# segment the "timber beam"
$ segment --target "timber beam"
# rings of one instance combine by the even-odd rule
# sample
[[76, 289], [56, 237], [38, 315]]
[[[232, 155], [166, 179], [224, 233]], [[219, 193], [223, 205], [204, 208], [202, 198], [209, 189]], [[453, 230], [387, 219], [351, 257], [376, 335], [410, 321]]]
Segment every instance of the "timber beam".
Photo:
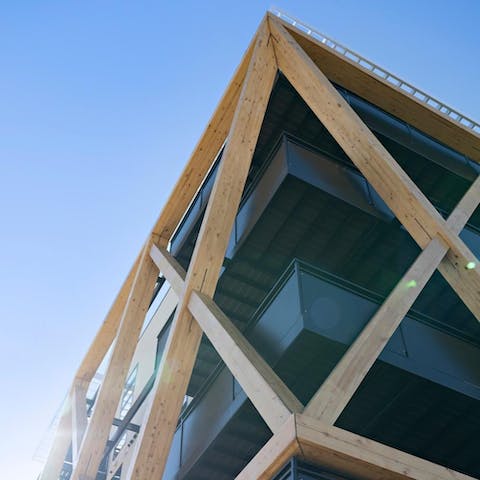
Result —
[[155, 282], [158, 276], [158, 270], [150, 256], [150, 241], [144, 247], [126, 305], [123, 313], [112, 354], [96, 401], [94, 410], [84, 436], [78, 456], [78, 460], [72, 471], [71, 480], [95, 480], [108, 438], [136, 347], [139, 336], [151, 298]]
[[[261, 24], [236, 73], [155, 225], [77, 373], [62, 413], [56, 439], [40, 480], [56, 480], [72, 440], [74, 456], [72, 480], [95, 480], [158, 273], [162, 271], [178, 297], [178, 305], [141, 429], [133, 451], [126, 478], [140, 480], [162, 477], [180, 411], [203, 333], [207, 336], [274, 434], [272, 438], [237, 478], [242, 480], [271, 477], [288, 458], [295, 455], [341, 474], [367, 479], [465, 480], [469, 477], [337, 428], [332, 425], [436, 268], [441, 272], [476, 317], [480, 320], [480, 268], [476, 268], [478, 261], [458, 235], [478, 203], [480, 182], [474, 184], [449, 219], [445, 221], [280, 22], [270, 15]], [[302, 413], [304, 407], [212, 300], [269, 98], [279, 67], [305, 101], [384, 200], [422, 249], [422, 253]], [[223, 145], [224, 151], [187, 273], [165, 250], [168, 242]], [[88, 385], [113, 342], [114, 347], [91, 419], [87, 426], [84, 405]]]
[[368, 70], [346, 56], [327, 46], [319, 39], [277, 17], [300, 45], [332, 82], [375, 105], [382, 110], [391, 114], [475, 161], [480, 164], [480, 134], [454, 120], [446, 114], [418, 99], [391, 82]]
[[105, 319], [96, 335], [75, 375], [75, 379], [82, 382], [90, 383], [117, 335], [118, 329], [127, 300], [130, 293], [135, 276], [138, 269], [141, 254], [139, 254], [108, 313]]
[[255, 37], [246, 51], [227, 88], [183, 171], [157, 221], [152, 231], [156, 244], [165, 247], [170, 239], [214, 162], [226, 140], [229, 133], [247, 72], [253, 53], [255, 42]]
[[345, 430], [323, 423], [304, 414], [294, 414], [284, 425], [282, 429], [270, 439], [236, 478], [236, 480], [270, 480], [292, 456], [313, 464], [319, 465], [326, 470], [339, 475], [343, 475], [362, 480], [474, 480], [468, 476], [447, 468], [408, 454]]
[[448, 225], [416, 185], [402, 169], [321, 71], [278, 20], [274, 16], [268, 15], [277, 60], [280, 69], [300, 95], [350, 158], [376, 190], [418, 244], [423, 250], [435, 237], [445, 244], [448, 250], [444, 260], [445, 268], [441, 270], [452, 287], [476, 317], [480, 321], [480, 270], [477, 258]]
[[189, 304], [189, 309], [227, 366], [271, 430], [275, 432], [279, 430], [292, 413], [299, 413], [303, 411], [303, 405], [291, 391], [276, 374], [216, 304], [212, 299], [199, 292], [193, 292]]
[[300, 458], [344, 475], [359, 479], [372, 480], [471, 480], [471, 477], [395, 449], [348, 431], [320, 422], [305, 415], [296, 415], [296, 429], [297, 439], [300, 446]]
[[[303, 405], [251, 345], [248, 341], [210, 297], [199, 292], [193, 291], [188, 306], [191, 313], [218, 353], [269, 427], [274, 432], [278, 432], [292, 413], [299, 413], [303, 411]], [[168, 252], [153, 245], [151, 252], [152, 258], [174, 289], [178, 290], [179, 296], [185, 291], [184, 280], [186, 274], [184, 270]]]
[[184, 293], [186, 273], [182, 266], [178, 262], [165, 248], [152, 244], [150, 255], [153, 261], [157, 266], [159, 270], [164, 276], [166, 280], [170, 285], [178, 298], [183, 298]]
[[183, 295], [179, 302], [161, 361], [146, 419], [142, 426], [128, 473], [128, 479], [143, 480], [162, 477], [177, 421], [193, 368], [203, 331], [190, 313], [188, 305], [192, 291], [197, 290], [211, 297], [215, 290], [233, 224], [238, 208], [258, 136], [277, 71], [276, 63], [266, 21], [263, 21], [255, 38], [255, 45], [229, 133], [227, 142], [204, 217], [186, 277]]
[[[151, 234], [158, 244], [165, 247], [213, 163], [227, 137], [253, 51], [255, 38], [245, 53], [228, 86], [190, 158], [152, 230]], [[125, 306], [141, 256], [140, 251], [112, 306], [82, 361], [75, 375], [75, 379], [90, 382], [115, 339]], [[72, 439], [71, 422], [71, 414], [72, 390], [70, 390], [65, 403], [57, 430], [45, 465], [39, 480], [57, 480]]]
[[285, 422], [281, 430], [276, 433], [259, 451], [253, 458], [236, 477], [235, 480], [271, 480], [275, 474], [279, 471], [290, 458], [300, 455], [300, 446], [297, 438], [296, 425], [296, 417], [293, 413], [290, 418]]
[[[330, 424], [334, 424], [403, 319], [406, 315], [437, 268], [441, 266], [448, 249], [439, 239], [433, 239], [421, 253], [353, 343], [310, 401], [305, 411], [306, 414]], [[480, 176], [472, 185], [449, 217], [447, 223], [452, 230], [458, 234], [463, 228], [472, 214], [480, 203]]]

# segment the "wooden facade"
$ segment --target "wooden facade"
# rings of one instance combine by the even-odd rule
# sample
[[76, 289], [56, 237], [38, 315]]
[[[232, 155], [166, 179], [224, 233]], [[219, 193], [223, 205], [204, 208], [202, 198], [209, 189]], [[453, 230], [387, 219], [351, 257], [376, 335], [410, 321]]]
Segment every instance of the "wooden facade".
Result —
[[[272, 479], [288, 459], [294, 456], [353, 479], [464, 479], [472, 477], [334, 426], [340, 416], [399, 325], [437, 269], [475, 317], [480, 320], [480, 272], [477, 259], [459, 235], [480, 202], [480, 180], [475, 180], [446, 220], [332, 84], [339, 85], [475, 161], [480, 161], [480, 136], [474, 132], [354, 64], [270, 13], [266, 15], [178, 182], [74, 378], [41, 480], [58, 480], [68, 451], [72, 449], [72, 480], [96, 480], [146, 314], [159, 273], [167, 280], [178, 301], [139, 430], [122, 469], [122, 479], [148, 480], [162, 478], [203, 333], [207, 337], [270, 430], [271, 437], [238, 474], [237, 480]], [[271, 92], [279, 71], [291, 84], [422, 251], [305, 406], [213, 299]], [[168, 252], [169, 241], [225, 143], [220, 164], [187, 270]], [[103, 382], [96, 398], [93, 413], [87, 421], [86, 394], [88, 385], [110, 347], [112, 352]], [[122, 456], [117, 457], [115, 470], [122, 466]], [[113, 469], [106, 478], [115, 478]]]

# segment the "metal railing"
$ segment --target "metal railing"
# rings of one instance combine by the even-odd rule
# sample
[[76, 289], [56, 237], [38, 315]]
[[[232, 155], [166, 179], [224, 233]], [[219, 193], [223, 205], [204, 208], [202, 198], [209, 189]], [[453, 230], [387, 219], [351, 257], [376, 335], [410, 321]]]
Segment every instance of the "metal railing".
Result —
[[323, 45], [330, 48], [339, 54], [345, 57], [359, 66], [375, 75], [423, 103], [442, 113], [455, 122], [460, 124], [478, 134], [480, 134], [480, 125], [474, 121], [419, 89], [382, 68], [353, 51], [316, 30], [303, 22], [280, 10], [272, 8], [270, 12], [293, 27], [318, 41]]

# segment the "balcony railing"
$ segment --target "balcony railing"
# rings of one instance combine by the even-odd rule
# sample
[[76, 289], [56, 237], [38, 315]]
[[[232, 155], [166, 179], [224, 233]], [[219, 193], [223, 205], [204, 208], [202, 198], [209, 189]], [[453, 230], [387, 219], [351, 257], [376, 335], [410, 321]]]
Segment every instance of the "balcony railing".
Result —
[[271, 12], [296, 29], [306, 34], [337, 53], [345, 57], [359, 66], [394, 86], [423, 103], [447, 116], [451, 120], [469, 129], [480, 135], [480, 125], [476, 122], [452, 108], [446, 105], [437, 99], [405, 81], [336, 41], [321, 33], [307, 24], [284, 12], [272, 7]]

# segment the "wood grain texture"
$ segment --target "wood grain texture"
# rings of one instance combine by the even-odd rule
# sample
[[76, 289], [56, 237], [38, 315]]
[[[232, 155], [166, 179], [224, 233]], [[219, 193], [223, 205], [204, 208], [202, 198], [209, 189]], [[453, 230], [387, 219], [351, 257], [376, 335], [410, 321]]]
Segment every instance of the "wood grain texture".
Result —
[[215, 303], [212, 299], [198, 292], [193, 292], [190, 299], [189, 308], [198, 323], [244, 391], [271, 430], [275, 433], [280, 430], [287, 419], [294, 413], [299, 413], [303, 411], [303, 406], [295, 396]]
[[[480, 314], [478, 304], [480, 297], [480, 293], [472, 289], [468, 291], [460, 290], [457, 288], [462, 279], [458, 274], [458, 270], [447, 253], [439, 265], [438, 269], [445, 279], [456, 292], [478, 321], [480, 321]], [[447, 223], [454, 233], [458, 233], [462, 230], [465, 223], [464, 218], [469, 218], [477, 207], [480, 197], [480, 181], [477, 179], [472, 185], [466, 194], [459, 203], [450, 217]]]
[[95, 407], [85, 434], [80, 451], [78, 461], [72, 472], [71, 480], [95, 480], [105, 447], [130, 367], [146, 312], [150, 303], [155, 282], [158, 276], [158, 270], [149, 255], [151, 245], [149, 241], [144, 248], [135, 277], [133, 281], [132, 288], [127, 300], [111, 357], [95, 403]]
[[[294, 413], [303, 411], [303, 406], [281, 380], [216, 304], [213, 299], [199, 292], [194, 291], [191, 295], [188, 308], [226, 365], [237, 380], [253, 404], [272, 431], [277, 432], [286, 420]], [[180, 297], [183, 295], [186, 272], [170, 253], [153, 245], [151, 252], [155, 262]]]
[[450, 265], [446, 271], [449, 283], [455, 286], [455, 290], [476, 317], [480, 320], [480, 269], [466, 269], [469, 263], [478, 264], [476, 257], [452, 230], [415, 184], [402, 169], [330, 82], [282, 25], [274, 17], [269, 18], [275, 51], [279, 67], [312, 110], [346, 153], [380, 195], [421, 248], [425, 248], [432, 239], [437, 238], [449, 248], [444, 261]]
[[296, 456], [301, 453], [296, 433], [296, 429], [295, 416], [293, 415], [283, 425], [281, 430], [274, 435], [260, 450], [255, 456], [236, 477], [235, 480], [270, 480], [285, 464], [291, 457]]
[[[373, 364], [437, 268], [444, 263], [444, 258], [448, 249], [445, 245], [437, 239], [433, 239], [421, 253], [353, 343], [310, 401], [305, 410], [305, 414], [323, 421], [333, 425], [363, 380]], [[477, 178], [450, 216], [447, 222], [454, 232], [459, 233], [475, 210], [480, 202], [480, 178]]]
[[229, 133], [244, 81], [253, 52], [255, 41], [255, 37], [251, 42], [207, 126], [202, 136], [196, 146], [188, 162], [180, 176], [152, 231], [158, 245], [166, 247], [171, 237], [214, 162]]
[[304, 33], [294, 29], [287, 23], [275, 17], [279, 21], [280, 21], [308, 55], [330, 80], [402, 120], [461, 153], [466, 155], [476, 162], [480, 162], [480, 135], [472, 130], [454, 121], [446, 115], [403, 91], [398, 87], [361, 67], [346, 57], [337, 53], [314, 38]]
[[93, 378], [116, 336], [128, 296], [129, 296], [133, 281], [138, 268], [141, 252], [134, 263], [128, 275], [114, 301], [106, 317], [83, 359], [74, 377], [80, 381], [90, 382]]
[[[165, 247], [171, 236], [210, 168], [225, 140], [229, 130], [235, 109], [253, 50], [253, 41], [252, 41], [211, 119], [193, 152], [190, 159], [180, 177], [154, 227], [152, 233], [158, 245]], [[75, 378], [91, 380], [115, 338], [128, 295], [131, 289], [133, 278], [138, 267], [139, 254], [116, 299], [77, 371]], [[56, 446], [54, 441], [54, 451], [64, 451], [68, 446]]]
[[180, 411], [193, 367], [202, 333], [200, 328], [189, 312], [188, 303], [191, 292], [196, 289], [210, 296], [214, 293], [233, 223], [237, 210], [277, 70], [272, 47], [269, 43], [269, 34], [266, 22], [262, 22], [256, 37], [254, 50], [234, 116], [227, 143], [194, 250], [185, 282], [185, 292], [177, 308], [153, 390], [152, 399], [146, 419], [142, 427], [133, 460], [127, 476], [133, 480], [158, 478], [162, 476]]
[[305, 460], [314, 463], [343, 475], [360, 480], [473, 480], [471, 477], [384, 445], [374, 441], [339, 428], [325, 424], [305, 415], [299, 414], [296, 418], [296, 430], [301, 452], [300, 456]]
[[179, 299], [184, 296], [184, 292], [186, 273], [182, 266], [178, 262], [165, 248], [156, 246], [154, 243], [151, 248], [150, 255], [152, 259], [159, 269], [176, 294]]

